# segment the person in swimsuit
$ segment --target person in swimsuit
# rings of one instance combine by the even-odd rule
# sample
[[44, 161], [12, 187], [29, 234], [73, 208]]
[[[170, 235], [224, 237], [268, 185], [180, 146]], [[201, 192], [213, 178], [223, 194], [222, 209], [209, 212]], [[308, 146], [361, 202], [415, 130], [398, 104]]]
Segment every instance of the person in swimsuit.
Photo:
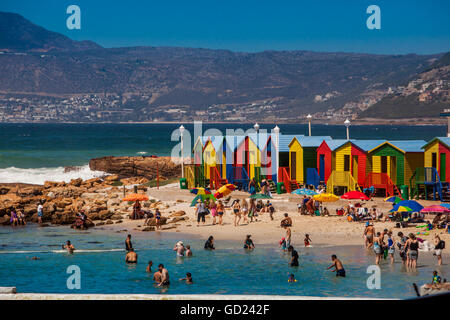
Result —
[[395, 240], [392, 234], [392, 231], [390, 231], [386, 234], [388, 235], [387, 248], [388, 254], [390, 258], [390, 263], [392, 264], [394, 263], [395, 245]]
[[331, 257], [333, 264], [326, 269], [328, 270], [334, 267], [334, 269], [330, 271], [336, 271], [336, 277], [344, 277], [346, 276], [344, 267], [343, 266], [342, 262], [338, 259], [336, 255], [333, 254]]
[[255, 246], [251, 238], [251, 235], [247, 235], [246, 238], [245, 242], [244, 243], [244, 249], [246, 249], [251, 250], [255, 248]]
[[416, 269], [417, 266], [418, 254], [419, 243], [414, 234], [410, 233], [409, 238], [406, 243], [407, 251], [408, 260], [407, 265], [408, 268]]
[[284, 213], [284, 218], [281, 220], [280, 225], [282, 227], [286, 226], [287, 227], [291, 227], [292, 225], [292, 220], [288, 215], [288, 213]]
[[156, 229], [161, 229], [161, 213], [157, 207], [155, 213], [156, 225]]
[[168, 271], [164, 266], [163, 264], [159, 264], [158, 268], [161, 274], [161, 277], [160, 282], [158, 285], [158, 287], [163, 286], [168, 286], [170, 283], [169, 279], [169, 275]]
[[62, 245], [62, 249], [65, 250], [67, 250], [70, 254], [74, 254], [73, 253], [75, 249], [73, 245], [71, 244], [70, 240], [67, 240], [66, 243], [66, 245]]
[[292, 266], [297, 266], [299, 265], [298, 260], [299, 256], [297, 251], [292, 247], [294, 246], [289, 246], [287, 251], [291, 253], [291, 259], [289, 265]]
[[153, 280], [157, 283], [159, 283], [157, 284], [161, 283], [161, 273], [158, 269], [154, 274], [153, 276]]
[[135, 253], [133, 248], [131, 248], [126, 255], [125, 260], [126, 263], [137, 263], [137, 254]]
[[288, 282], [290, 283], [294, 283], [298, 281], [296, 280], [294, 274], [290, 273], [288, 278]]
[[365, 238], [365, 246], [367, 250], [373, 246], [374, 235], [375, 233], [375, 229], [372, 223], [368, 222], [367, 221], [366, 226], [363, 235]]
[[146, 266], [146, 271], [147, 273], [151, 273], [152, 272], [151, 270], [153, 263], [152, 261], [149, 261], [147, 267]]
[[216, 223], [216, 217], [218, 216], [217, 211], [217, 206], [213, 199], [211, 199], [209, 203], [209, 208], [212, 218], [213, 216], [213, 220], [212, 224], [215, 225]]
[[377, 265], [380, 263], [382, 255], [381, 243], [380, 238], [381, 234], [382, 233], [378, 232], [376, 237], [374, 238], [373, 247], [374, 252], [376, 256], [375, 263]]
[[248, 224], [248, 202], [244, 199], [243, 198], [241, 209], [241, 215], [243, 218], [243, 222]]
[[407, 261], [406, 247], [406, 243], [408, 239], [408, 238], [404, 236], [402, 232], [398, 232], [399, 241], [398, 239], [397, 244], [397, 245], [399, 249], [399, 254], [402, 260], [402, 264], [405, 265]]
[[13, 226], [17, 226], [18, 224], [18, 217], [15, 209], [14, 208], [11, 212], [10, 223]]
[[[250, 204], [248, 216], [250, 217], [250, 222], [253, 222], [253, 219], [256, 215], [256, 202], [254, 198], [251, 198], [250, 200]], [[257, 222], [257, 219], [256, 220]]]
[[204, 249], [209, 250], [215, 250], [214, 244], [214, 240], [213, 236], [210, 236], [206, 242], [205, 241]]
[[178, 241], [180, 242], [177, 242], [173, 249], [173, 251], [176, 251], [177, 252], [177, 256], [180, 257], [184, 256], [185, 249], [184, 245], [182, 241]]
[[37, 209], [38, 219], [38, 223], [41, 224], [42, 224], [43, 212], [43, 207], [41, 203], [38, 203]]
[[234, 226], [238, 226], [241, 219], [241, 207], [239, 201], [239, 199], [237, 199], [233, 205], [234, 221]]
[[131, 241], [131, 236], [132, 235], [128, 234], [126, 239], [125, 242], [125, 248], [127, 252], [131, 250], [132, 248], [133, 250], [133, 247]]
[[216, 208], [219, 221], [218, 222], [219, 225], [222, 225], [223, 221], [224, 207], [224, 206], [221, 200], [219, 200], [217, 204], [217, 208]]
[[286, 251], [287, 250], [287, 246], [285, 237], [282, 237], [282, 238], [279, 243], [280, 246], [283, 251]]
[[179, 281], [186, 281], [187, 284], [192, 284], [193, 282], [192, 276], [191, 273], [186, 273], [186, 277], [184, 278], [179, 279]]
[[18, 222], [19, 225], [26, 225], [25, 216], [22, 210], [19, 209], [17, 212]]
[[435, 250], [434, 255], [437, 257], [438, 261], [438, 265], [442, 265], [442, 251], [445, 247], [445, 242], [442, 240], [441, 239], [437, 233], [434, 240]]
[[187, 245], [186, 248], [186, 255], [187, 257], [191, 257], [193, 254], [191, 250], [190, 245]]
[[290, 227], [286, 226], [284, 227], [286, 231], [285, 239], [286, 241], [286, 247], [289, 248], [291, 241], [291, 231]]
[[309, 247], [311, 242], [312, 242], [311, 237], [310, 239], [309, 234], [305, 234], [304, 243], [305, 247]]

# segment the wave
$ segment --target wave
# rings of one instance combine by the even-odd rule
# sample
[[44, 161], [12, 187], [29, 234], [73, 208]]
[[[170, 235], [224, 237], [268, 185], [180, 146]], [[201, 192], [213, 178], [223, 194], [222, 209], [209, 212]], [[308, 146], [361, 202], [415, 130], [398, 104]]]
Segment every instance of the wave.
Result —
[[43, 185], [45, 181], [68, 182], [72, 179], [82, 178], [84, 180], [106, 175], [106, 173], [101, 171], [91, 171], [88, 165], [78, 167], [80, 169], [66, 172], [64, 167], [42, 168], [35, 168], [27, 169], [12, 167], [0, 169], [0, 183], [23, 183]]
[[148, 153], [145, 151], [140, 151], [135, 154], [144, 155]]

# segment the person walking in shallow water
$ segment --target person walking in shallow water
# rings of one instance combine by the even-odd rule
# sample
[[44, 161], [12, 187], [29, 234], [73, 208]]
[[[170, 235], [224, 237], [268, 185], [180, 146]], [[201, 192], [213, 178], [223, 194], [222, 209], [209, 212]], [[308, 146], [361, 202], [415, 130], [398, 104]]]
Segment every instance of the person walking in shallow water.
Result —
[[337, 257], [337, 256], [333, 254], [331, 257], [333, 264], [326, 269], [328, 270], [334, 268], [333, 270], [330, 271], [336, 272], [336, 277], [345, 277], [346, 275], [345, 270], [342, 263]]

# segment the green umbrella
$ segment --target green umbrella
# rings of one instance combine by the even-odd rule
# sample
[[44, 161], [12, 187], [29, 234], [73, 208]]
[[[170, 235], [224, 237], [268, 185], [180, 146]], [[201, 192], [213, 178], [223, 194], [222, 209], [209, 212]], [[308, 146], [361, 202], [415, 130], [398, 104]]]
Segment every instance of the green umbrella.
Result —
[[270, 195], [258, 193], [256, 194], [254, 194], [250, 196], [250, 198], [255, 199], [271, 199], [272, 197]]
[[212, 200], [216, 201], [216, 198], [211, 194], [200, 194], [196, 196], [191, 203], [191, 207], [196, 205], [196, 204], [199, 199], [203, 201], [212, 199]]

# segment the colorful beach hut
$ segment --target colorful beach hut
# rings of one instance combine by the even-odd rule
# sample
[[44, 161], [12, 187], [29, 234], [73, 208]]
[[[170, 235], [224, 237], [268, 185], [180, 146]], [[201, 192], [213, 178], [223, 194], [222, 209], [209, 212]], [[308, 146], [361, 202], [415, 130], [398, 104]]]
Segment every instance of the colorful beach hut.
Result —
[[370, 172], [377, 173], [385, 173], [391, 180], [393, 184], [399, 186], [409, 182], [416, 168], [424, 166], [424, 155], [422, 147], [426, 142], [422, 140], [404, 140], [402, 141], [386, 141], [375, 147], [369, 151], [370, 159]]
[[439, 175], [441, 181], [450, 182], [450, 137], [435, 137], [424, 145], [422, 148], [424, 151], [424, 167], [432, 167], [436, 169]]
[[317, 172], [317, 150], [323, 141], [329, 141], [333, 139], [329, 136], [299, 136], [301, 137], [294, 136], [289, 145], [289, 160], [290, 176], [292, 180], [296, 180], [298, 183], [305, 184], [303, 183], [317, 185], [319, 181], [319, 176]]

